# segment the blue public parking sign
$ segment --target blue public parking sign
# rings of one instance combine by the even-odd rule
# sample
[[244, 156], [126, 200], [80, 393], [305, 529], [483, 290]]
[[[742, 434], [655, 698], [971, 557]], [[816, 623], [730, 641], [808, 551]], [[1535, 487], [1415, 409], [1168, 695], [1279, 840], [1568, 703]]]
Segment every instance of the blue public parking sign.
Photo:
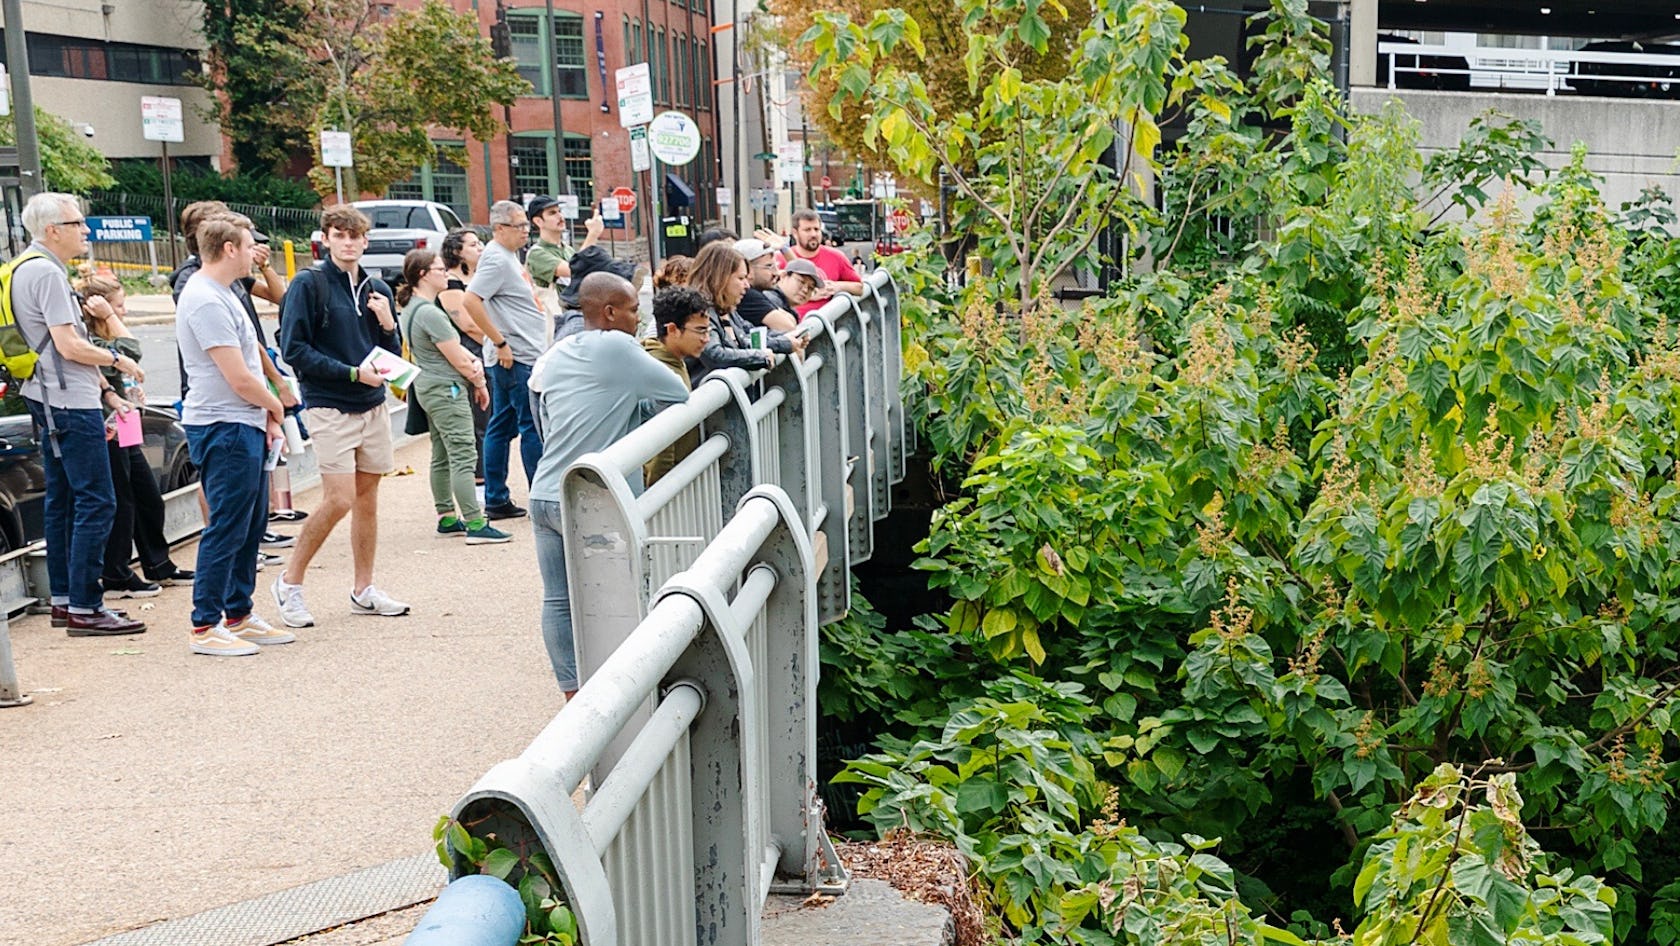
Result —
[[90, 216], [85, 219], [91, 231], [89, 239], [93, 242], [151, 242], [153, 238], [152, 220], [147, 216]]

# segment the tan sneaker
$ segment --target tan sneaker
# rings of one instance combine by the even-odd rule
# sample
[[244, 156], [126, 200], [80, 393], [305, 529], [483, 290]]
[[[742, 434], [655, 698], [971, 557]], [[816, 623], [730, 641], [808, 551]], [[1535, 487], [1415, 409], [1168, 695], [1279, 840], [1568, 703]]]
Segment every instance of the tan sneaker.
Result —
[[253, 613], [234, 623], [226, 624], [227, 630], [243, 641], [258, 645], [276, 645], [294, 642], [296, 638], [294, 634], [276, 628]]
[[246, 656], [258, 654], [259, 650], [257, 646], [238, 637], [228, 630], [225, 625], [219, 623], [211, 628], [195, 628], [191, 634], [191, 653], [214, 656]]

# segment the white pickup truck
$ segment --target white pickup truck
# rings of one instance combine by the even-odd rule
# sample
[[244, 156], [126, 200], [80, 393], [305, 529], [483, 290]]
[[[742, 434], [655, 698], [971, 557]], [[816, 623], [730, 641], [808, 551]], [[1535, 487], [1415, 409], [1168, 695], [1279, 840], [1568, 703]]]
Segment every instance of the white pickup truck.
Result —
[[[412, 249], [422, 248], [438, 250], [448, 232], [464, 226], [455, 212], [444, 204], [414, 200], [366, 200], [351, 203], [372, 221], [369, 243], [361, 262], [365, 270], [388, 281], [400, 278], [403, 256]], [[325, 258], [327, 252], [322, 233], [317, 230], [311, 237], [312, 257], [317, 260]]]

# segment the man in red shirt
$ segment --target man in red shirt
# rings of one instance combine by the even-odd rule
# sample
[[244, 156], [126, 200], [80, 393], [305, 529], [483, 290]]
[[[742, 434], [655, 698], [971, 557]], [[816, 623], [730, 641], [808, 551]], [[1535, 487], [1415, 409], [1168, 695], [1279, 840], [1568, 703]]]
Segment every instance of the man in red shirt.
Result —
[[785, 249], [779, 265], [785, 266], [788, 258], [804, 259], [813, 263], [825, 276], [824, 284], [816, 289], [811, 299], [798, 308], [797, 315], [802, 318], [828, 301], [835, 293], [844, 292], [860, 297], [865, 290], [861, 278], [844, 255], [834, 248], [823, 245], [823, 230], [821, 218], [815, 211], [807, 209], [794, 213], [794, 243]]

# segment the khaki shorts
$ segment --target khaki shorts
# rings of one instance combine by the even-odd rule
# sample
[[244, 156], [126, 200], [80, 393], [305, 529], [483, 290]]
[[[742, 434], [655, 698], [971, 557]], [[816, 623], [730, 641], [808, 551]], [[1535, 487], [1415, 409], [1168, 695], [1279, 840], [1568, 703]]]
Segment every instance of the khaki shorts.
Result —
[[385, 474], [394, 469], [393, 441], [388, 407], [383, 403], [363, 413], [349, 413], [330, 408], [307, 408], [303, 413], [316, 456], [319, 470], [322, 474], [347, 474], [355, 472]]

